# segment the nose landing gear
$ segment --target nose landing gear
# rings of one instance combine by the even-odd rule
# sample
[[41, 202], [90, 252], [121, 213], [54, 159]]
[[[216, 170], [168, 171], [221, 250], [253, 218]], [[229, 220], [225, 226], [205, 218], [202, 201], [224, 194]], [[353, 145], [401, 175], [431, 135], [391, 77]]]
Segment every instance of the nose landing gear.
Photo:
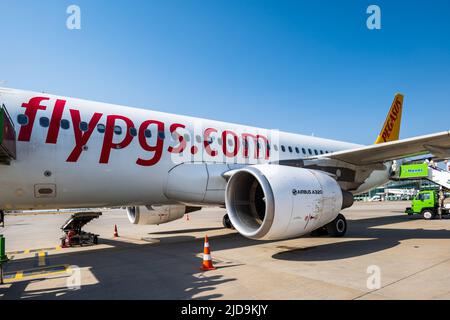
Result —
[[335, 237], [342, 237], [346, 234], [347, 228], [347, 222], [345, 218], [342, 214], [339, 214], [334, 220], [325, 226], [327, 231], [330, 236]]
[[347, 228], [347, 222], [345, 218], [342, 214], [339, 214], [333, 221], [322, 227], [318, 229], [313, 231], [310, 236], [319, 236], [328, 235], [332, 237], [342, 237], [346, 234]]
[[224, 216], [222, 222], [224, 227], [227, 229], [234, 229], [233, 225], [232, 224], [230, 219], [229, 218], [228, 214], [227, 214], [225, 215]]

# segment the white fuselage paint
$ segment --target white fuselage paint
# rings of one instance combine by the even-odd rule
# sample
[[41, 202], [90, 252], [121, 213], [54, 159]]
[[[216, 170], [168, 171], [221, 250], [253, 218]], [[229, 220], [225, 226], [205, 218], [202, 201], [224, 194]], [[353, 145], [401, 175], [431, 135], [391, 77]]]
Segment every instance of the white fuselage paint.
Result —
[[[50, 99], [41, 103], [47, 110], [37, 110], [36, 116], [29, 141], [16, 141], [17, 159], [12, 161], [10, 165], [0, 165], [0, 209], [23, 209], [93, 207], [174, 203], [163, 194], [169, 170], [179, 163], [192, 161], [214, 163], [253, 164], [279, 160], [303, 158], [309, 156], [308, 149], [329, 152], [344, 150], [361, 147], [355, 144], [228, 123], [109, 104], [56, 96], [47, 94], [9, 89], [0, 89], [0, 104], [3, 103], [11, 116], [18, 137], [21, 126], [18, 122], [18, 115], [25, 112], [24, 104], [28, 103], [32, 97], [45, 97]], [[70, 108], [78, 110], [82, 121], [89, 122], [95, 112], [102, 114], [98, 123], [105, 124], [108, 115], [121, 115], [131, 120], [138, 132], [138, 136], [134, 136], [130, 144], [123, 149], [111, 150], [108, 163], [100, 163], [101, 150], [104, 143], [105, 134], [95, 129], [86, 145], [87, 149], [82, 152], [76, 162], [66, 162], [76, 143]], [[160, 160], [151, 166], [144, 166], [136, 163], [138, 158], [151, 159], [155, 152], [144, 150], [139, 140], [139, 127], [145, 120], [156, 120], [164, 123], [165, 138]], [[51, 120], [56, 99], [67, 101], [61, 118], [70, 121], [70, 129], [59, 129], [56, 143], [46, 143], [49, 128], [40, 125], [40, 118], [45, 117]], [[269, 159], [264, 159], [265, 148], [262, 148], [259, 161], [253, 155], [255, 145], [250, 144], [249, 159], [243, 157], [241, 133], [260, 134], [266, 136], [271, 146]], [[221, 150], [222, 146], [219, 142], [220, 133], [227, 130], [235, 132], [239, 136], [240, 147], [237, 157], [223, 157]], [[190, 136], [185, 149], [181, 154], [170, 153], [167, 147], [179, 145], [177, 137], [173, 138], [170, 131], [171, 125], [176, 123], [183, 124], [185, 128], [184, 132]], [[202, 136], [206, 128], [215, 128], [218, 133], [211, 145], [211, 149], [217, 150], [217, 155], [212, 156], [205, 152], [203, 140], [197, 141], [196, 135]], [[371, 182], [372, 176], [364, 182], [364, 190], [386, 182], [387, 172], [380, 171]], [[36, 197], [36, 186], [52, 185], [56, 188], [55, 194], [49, 197]], [[153, 144], [152, 140], [156, 141], [156, 126], [150, 126], [153, 138], [148, 138], [148, 144]], [[123, 131], [120, 135], [114, 135], [113, 142], [118, 143], [126, 137]], [[118, 119], [115, 124], [121, 126], [124, 132], [127, 126], [124, 121]], [[191, 154], [191, 146], [195, 146], [200, 150], [196, 155]], [[281, 146], [285, 146], [285, 151], [281, 151]], [[276, 143], [278, 152], [273, 149]], [[302, 148], [306, 150], [307, 154], [302, 153]], [[295, 151], [296, 146], [300, 152]]]

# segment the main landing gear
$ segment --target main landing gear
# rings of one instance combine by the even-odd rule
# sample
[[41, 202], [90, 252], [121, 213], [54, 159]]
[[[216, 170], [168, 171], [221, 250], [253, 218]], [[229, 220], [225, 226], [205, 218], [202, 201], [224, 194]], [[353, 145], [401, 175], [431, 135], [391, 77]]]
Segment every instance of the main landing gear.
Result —
[[342, 237], [346, 234], [347, 228], [347, 222], [344, 216], [345, 215], [339, 214], [333, 221], [322, 227], [318, 229], [313, 231], [311, 234], [313, 236], [318, 236], [327, 235], [327, 234], [332, 237]]

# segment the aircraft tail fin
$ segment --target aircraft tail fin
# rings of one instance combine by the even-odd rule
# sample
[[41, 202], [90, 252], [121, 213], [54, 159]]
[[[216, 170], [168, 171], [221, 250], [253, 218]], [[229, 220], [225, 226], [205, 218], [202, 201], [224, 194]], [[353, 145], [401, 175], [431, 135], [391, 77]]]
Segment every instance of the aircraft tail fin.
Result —
[[401, 122], [403, 106], [403, 101], [404, 95], [397, 93], [394, 99], [388, 114], [385, 121], [382, 129], [375, 142], [377, 144], [398, 140], [400, 131]]

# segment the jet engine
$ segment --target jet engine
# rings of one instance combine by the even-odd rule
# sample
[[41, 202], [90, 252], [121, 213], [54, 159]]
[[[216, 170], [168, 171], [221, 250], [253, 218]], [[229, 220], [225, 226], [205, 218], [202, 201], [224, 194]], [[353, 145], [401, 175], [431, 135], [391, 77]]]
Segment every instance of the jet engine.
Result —
[[272, 240], [296, 237], [307, 234], [333, 221], [338, 215], [341, 209], [349, 207], [353, 204], [353, 195], [347, 191], [343, 191], [334, 178], [320, 171], [280, 165], [263, 164], [245, 167], [234, 172], [230, 178], [226, 187], [225, 201], [229, 217], [234, 228], [244, 236], [254, 239]]
[[127, 207], [127, 215], [129, 220], [132, 224], [145, 225], [157, 225], [173, 221], [182, 218], [186, 212], [187, 213], [202, 209], [199, 207], [193, 207], [182, 205], [161, 205], [159, 206], [153, 205], [149, 206], [143, 206]]

